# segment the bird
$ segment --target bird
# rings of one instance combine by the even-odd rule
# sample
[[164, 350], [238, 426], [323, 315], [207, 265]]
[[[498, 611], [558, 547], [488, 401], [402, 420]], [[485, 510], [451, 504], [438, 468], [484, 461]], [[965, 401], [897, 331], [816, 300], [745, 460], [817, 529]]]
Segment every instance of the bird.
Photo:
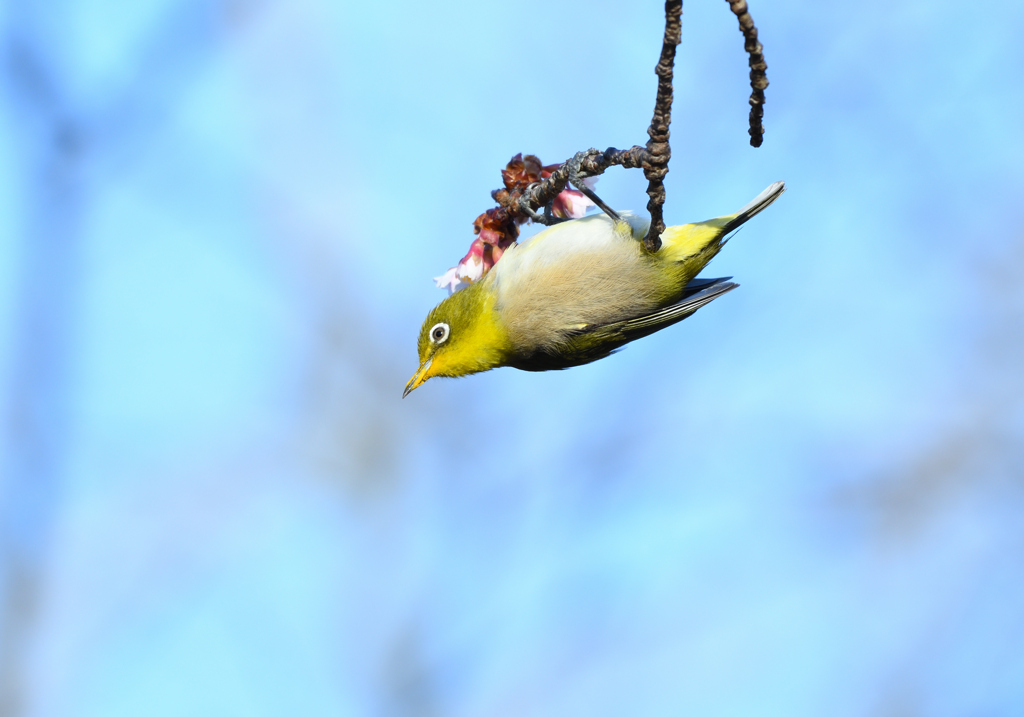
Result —
[[460, 377], [505, 366], [533, 372], [570, 368], [605, 358], [626, 344], [677, 323], [715, 299], [739, 286], [728, 278], [699, 279], [697, 275], [731, 237], [731, 233], [773, 203], [786, 189], [782, 181], [773, 183], [738, 212], [697, 223], [668, 227], [662, 232], [660, 249], [651, 253], [643, 243], [650, 221], [633, 213], [595, 214], [550, 226], [522, 244], [511, 245], [488, 273], [467, 287], [450, 295], [427, 314], [418, 337], [419, 368], [404, 388], [403, 398], [432, 377]]

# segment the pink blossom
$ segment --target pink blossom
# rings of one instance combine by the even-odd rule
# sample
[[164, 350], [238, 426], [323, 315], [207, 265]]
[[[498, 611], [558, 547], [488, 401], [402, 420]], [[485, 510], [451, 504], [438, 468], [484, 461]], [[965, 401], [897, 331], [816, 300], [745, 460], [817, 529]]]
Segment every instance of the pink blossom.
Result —
[[485, 243], [479, 236], [472, 244], [469, 251], [460, 261], [457, 266], [450, 269], [441, 276], [434, 279], [438, 288], [447, 288], [450, 294], [462, 289], [479, 279], [489, 270], [495, 261], [492, 257], [491, 247]]
[[585, 215], [587, 208], [595, 204], [581, 192], [576, 190], [564, 190], [557, 195], [552, 204], [552, 212], [556, 217], [565, 218], [579, 218]]

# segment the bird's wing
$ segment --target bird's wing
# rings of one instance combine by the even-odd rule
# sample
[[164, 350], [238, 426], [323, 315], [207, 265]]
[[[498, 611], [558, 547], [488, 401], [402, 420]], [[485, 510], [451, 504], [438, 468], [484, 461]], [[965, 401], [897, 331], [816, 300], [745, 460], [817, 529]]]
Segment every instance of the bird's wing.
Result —
[[652, 313], [590, 329], [595, 334], [613, 338], [618, 338], [625, 343], [650, 334], [686, 318], [714, 299], [738, 287], [738, 284], [729, 281], [730, 277], [712, 279], [695, 279], [688, 284], [683, 299], [662, 309]]
[[537, 371], [567, 368], [584, 364], [606, 357], [627, 343], [643, 337], [684, 319], [711, 301], [738, 286], [727, 278], [712, 279], [697, 279], [688, 283], [683, 298], [677, 302], [655, 312], [603, 325], [579, 324], [568, 328], [570, 333], [551, 350], [542, 350], [520, 358], [508, 364], [524, 370]]

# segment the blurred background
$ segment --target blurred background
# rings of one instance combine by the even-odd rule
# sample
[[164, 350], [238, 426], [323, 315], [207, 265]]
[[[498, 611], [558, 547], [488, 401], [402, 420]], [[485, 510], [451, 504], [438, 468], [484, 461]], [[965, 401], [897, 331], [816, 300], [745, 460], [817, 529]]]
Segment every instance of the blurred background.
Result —
[[[0, 12], [0, 716], [238, 715], [479, 716], [559, 715], [1012, 716], [1024, 714], [1024, 154], [1021, 4], [752, 2], [769, 67], [764, 147], [747, 146], [747, 60], [735, 19], [722, 0], [687, 2], [678, 57], [666, 220], [683, 224], [734, 211], [778, 178], [788, 182], [786, 196], [741, 231], [706, 273], [735, 276], [743, 287], [678, 325], [591, 366], [538, 375], [504, 369], [458, 381], [431, 381], [402, 402], [422, 317], [444, 294], [431, 281], [459, 260], [510, 156], [525, 151], [558, 163], [582, 148], [643, 144], [653, 102], [664, 11], [661, 2], [368, 3], [321, 0], [56, 0], [5, 3]], [[643, 174], [613, 168], [597, 187], [618, 209], [645, 207]]]

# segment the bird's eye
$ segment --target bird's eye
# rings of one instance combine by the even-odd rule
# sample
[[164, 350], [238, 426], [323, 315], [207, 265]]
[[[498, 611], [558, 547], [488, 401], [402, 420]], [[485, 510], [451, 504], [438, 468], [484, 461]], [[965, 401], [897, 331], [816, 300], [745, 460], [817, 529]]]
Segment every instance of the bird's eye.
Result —
[[448, 324], [444, 323], [438, 323], [431, 328], [430, 333], [430, 340], [434, 343], [440, 344], [448, 338], [450, 329]]

